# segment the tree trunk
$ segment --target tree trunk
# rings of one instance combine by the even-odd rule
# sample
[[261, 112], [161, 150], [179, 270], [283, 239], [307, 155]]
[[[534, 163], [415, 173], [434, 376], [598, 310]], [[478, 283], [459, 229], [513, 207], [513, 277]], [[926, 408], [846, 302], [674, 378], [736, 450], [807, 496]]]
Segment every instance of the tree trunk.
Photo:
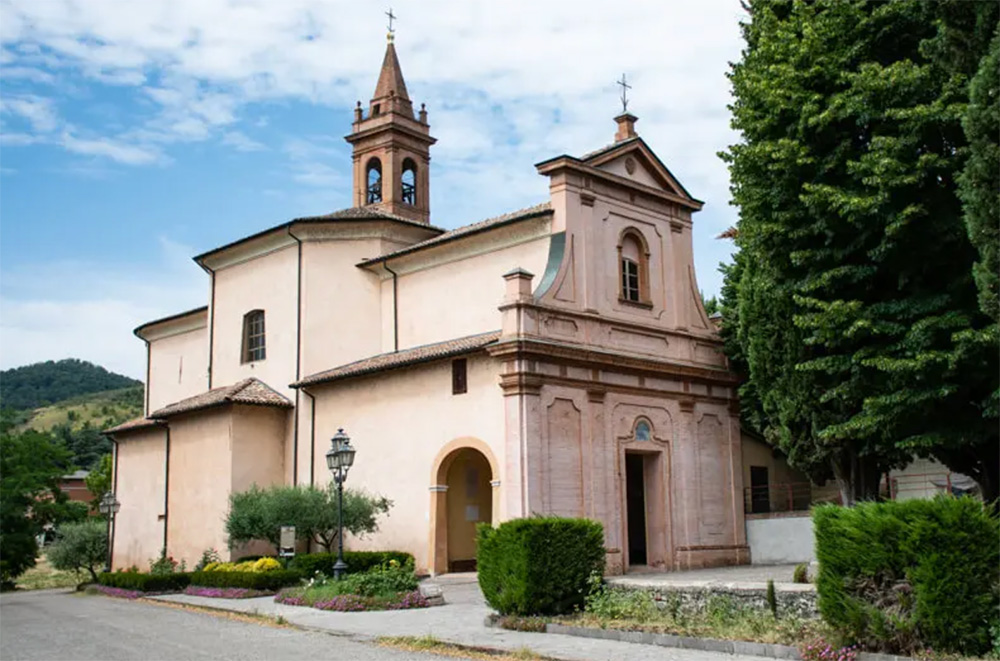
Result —
[[882, 468], [878, 462], [867, 458], [858, 456], [853, 450], [846, 450], [838, 457], [831, 460], [831, 467], [838, 484], [843, 506], [852, 506], [858, 502], [878, 499]]
[[94, 583], [99, 583], [98, 576], [92, 566], [88, 566], [87, 569], [91, 575]]

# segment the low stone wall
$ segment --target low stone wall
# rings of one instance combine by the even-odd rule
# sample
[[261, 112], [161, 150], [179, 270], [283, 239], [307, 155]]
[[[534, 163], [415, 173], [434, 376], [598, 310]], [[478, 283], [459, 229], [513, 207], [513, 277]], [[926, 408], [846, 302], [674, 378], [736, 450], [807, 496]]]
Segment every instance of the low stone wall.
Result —
[[[678, 609], [689, 612], [700, 612], [709, 608], [713, 600], [726, 599], [739, 606], [757, 609], [768, 609], [766, 594], [766, 586], [759, 587], [725, 585], [699, 586], [664, 585], [613, 585], [612, 590], [641, 590], [651, 593], [658, 606], [664, 609]], [[779, 615], [791, 614], [804, 618], [814, 618], [819, 616], [814, 585], [809, 584], [776, 584], [775, 593]]]

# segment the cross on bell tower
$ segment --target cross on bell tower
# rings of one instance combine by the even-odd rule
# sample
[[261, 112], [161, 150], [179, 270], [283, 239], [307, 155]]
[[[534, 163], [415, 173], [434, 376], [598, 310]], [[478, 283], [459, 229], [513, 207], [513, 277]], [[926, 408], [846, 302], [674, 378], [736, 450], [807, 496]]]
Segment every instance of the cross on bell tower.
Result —
[[390, 9], [386, 51], [375, 90], [366, 114], [359, 100], [355, 110], [351, 133], [344, 138], [353, 146], [353, 206], [374, 208], [429, 224], [429, 149], [436, 141], [429, 133], [426, 108], [422, 105], [416, 117], [408, 94], [395, 48], [392, 21], [397, 18]]

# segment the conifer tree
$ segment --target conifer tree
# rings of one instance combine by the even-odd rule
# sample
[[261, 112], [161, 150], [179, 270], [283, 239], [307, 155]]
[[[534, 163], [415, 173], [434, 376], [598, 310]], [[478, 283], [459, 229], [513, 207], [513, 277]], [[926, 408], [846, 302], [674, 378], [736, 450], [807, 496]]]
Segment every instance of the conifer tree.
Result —
[[735, 333], [749, 381], [744, 392], [758, 399], [766, 436], [779, 444], [793, 463], [816, 477], [825, 465], [838, 478], [845, 503], [876, 496], [880, 474], [917, 454], [938, 456], [977, 478], [988, 497], [996, 495], [998, 462], [972, 456], [1000, 445], [980, 407], [995, 385], [998, 352], [961, 344], [957, 337], [982, 323], [971, 273], [975, 253], [966, 234], [955, 183], [968, 152], [961, 122], [969, 85], [998, 20], [996, 4], [920, 0], [880, 3], [849, 1], [754, 1], [744, 31], [746, 48], [731, 74], [734, 92], [733, 123], [743, 139], [723, 156], [730, 164], [734, 202], [740, 209], [737, 240], [741, 266], [727, 277], [736, 292], [738, 319]]

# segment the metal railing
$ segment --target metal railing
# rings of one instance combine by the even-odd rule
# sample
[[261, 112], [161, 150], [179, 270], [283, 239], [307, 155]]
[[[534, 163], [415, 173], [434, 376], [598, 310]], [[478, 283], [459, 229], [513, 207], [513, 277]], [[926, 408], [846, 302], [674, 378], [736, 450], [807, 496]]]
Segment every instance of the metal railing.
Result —
[[799, 482], [795, 483], [770, 483], [766, 485], [744, 487], [744, 513], [761, 513], [803, 511], [809, 509], [812, 501], [812, 485], [808, 482]]

